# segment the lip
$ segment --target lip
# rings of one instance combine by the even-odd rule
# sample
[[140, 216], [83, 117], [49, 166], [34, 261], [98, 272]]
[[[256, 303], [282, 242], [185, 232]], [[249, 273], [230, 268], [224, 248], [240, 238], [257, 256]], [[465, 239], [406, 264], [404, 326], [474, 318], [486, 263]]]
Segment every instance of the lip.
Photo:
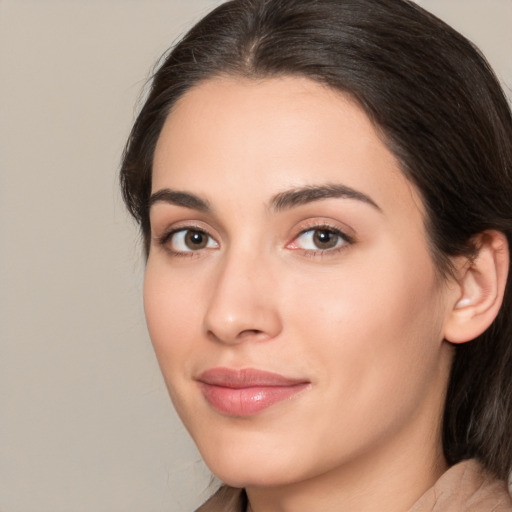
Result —
[[310, 382], [306, 380], [289, 378], [279, 374], [250, 368], [239, 369], [221, 368], [212, 368], [200, 374], [196, 379], [200, 384], [202, 393], [207, 402], [217, 411], [230, 416], [252, 416], [280, 402], [289, 399], [309, 386]]

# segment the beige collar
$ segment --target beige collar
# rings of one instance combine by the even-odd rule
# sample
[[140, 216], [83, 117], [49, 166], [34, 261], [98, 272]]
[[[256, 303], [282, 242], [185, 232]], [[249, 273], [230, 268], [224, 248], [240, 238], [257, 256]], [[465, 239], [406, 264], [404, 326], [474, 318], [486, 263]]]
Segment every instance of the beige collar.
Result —
[[408, 512], [512, 512], [512, 500], [508, 492], [505, 482], [496, 479], [482, 468], [479, 463], [474, 460], [468, 460], [455, 465], [442, 475], [435, 485], [424, 494]]
[[[424, 493], [408, 512], [512, 512], [512, 500], [509, 494], [505, 483], [494, 478], [488, 473], [474, 460], [468, 460], [457, 464], [444, 473], [434, 486]], [[195, 512], [243, 512], [245, 508], [245, 493], [241, 490], [224, 486]]]

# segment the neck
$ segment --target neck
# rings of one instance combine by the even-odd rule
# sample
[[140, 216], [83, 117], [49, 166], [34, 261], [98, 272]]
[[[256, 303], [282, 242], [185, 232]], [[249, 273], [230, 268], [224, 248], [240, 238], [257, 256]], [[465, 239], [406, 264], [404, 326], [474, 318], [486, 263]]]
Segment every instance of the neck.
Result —
[[385, 443], [385, 448], [374, 447], [364, 454], [359, 454], [350, 461], [320, 475], [295, 483], [268, 488], [248, 487], [246, 490], [249, 501], [248, 512], [309, 512], [313, 510], [321, 510], [325, 512], [339, 512], [345, 510], [356, 510], [360, 512], [396, 512], [410, 509], [426, 490], [430, 488], [447, 468], [440, 441], [440, 431], [434, 433], [424, 432], [404, 448], [403, 437], [399, 436], [390, 443]]

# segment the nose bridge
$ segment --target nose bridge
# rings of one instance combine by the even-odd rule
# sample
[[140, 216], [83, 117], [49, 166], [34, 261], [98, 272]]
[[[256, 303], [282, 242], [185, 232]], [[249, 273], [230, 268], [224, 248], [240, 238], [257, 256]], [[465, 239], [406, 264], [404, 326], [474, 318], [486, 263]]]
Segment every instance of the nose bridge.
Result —
[[233, 249], [225, 254], [217, 274], [205, 316], [205, 329], [218, 340], [225, 343], [238, 343], [249, 337], [261, 339], [267, 339], [275, 337], [281, 329], [280, 319], [275, 299], [275, 284], [272, 279], [271, 266], [261, 253], [243, 250], [237, 250]]

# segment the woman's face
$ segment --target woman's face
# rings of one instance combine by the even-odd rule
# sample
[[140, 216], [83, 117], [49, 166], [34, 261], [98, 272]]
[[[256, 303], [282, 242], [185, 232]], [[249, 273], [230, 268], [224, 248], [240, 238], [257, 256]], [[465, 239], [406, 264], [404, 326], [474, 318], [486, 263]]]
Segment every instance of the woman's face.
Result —
[[288, 78], [253, 81], [219, 78], [198, 85], [183, 96], [165, 122], [155, 153], [150, 215], [152, 238], [145, 278], [144, 299], [150, 335], [174, 405], [208, 465], [218, 477], [235, 486], [264, 486], [297, 482], [348, 468], [378, 467], [419, 456], [435, 459], [440, 447], [439, 427], [452, 353], [442, 337], [455, 292], [437, 276], [427, 245], [421, 200], [363, 111], [344, 95], [306, 79]]

